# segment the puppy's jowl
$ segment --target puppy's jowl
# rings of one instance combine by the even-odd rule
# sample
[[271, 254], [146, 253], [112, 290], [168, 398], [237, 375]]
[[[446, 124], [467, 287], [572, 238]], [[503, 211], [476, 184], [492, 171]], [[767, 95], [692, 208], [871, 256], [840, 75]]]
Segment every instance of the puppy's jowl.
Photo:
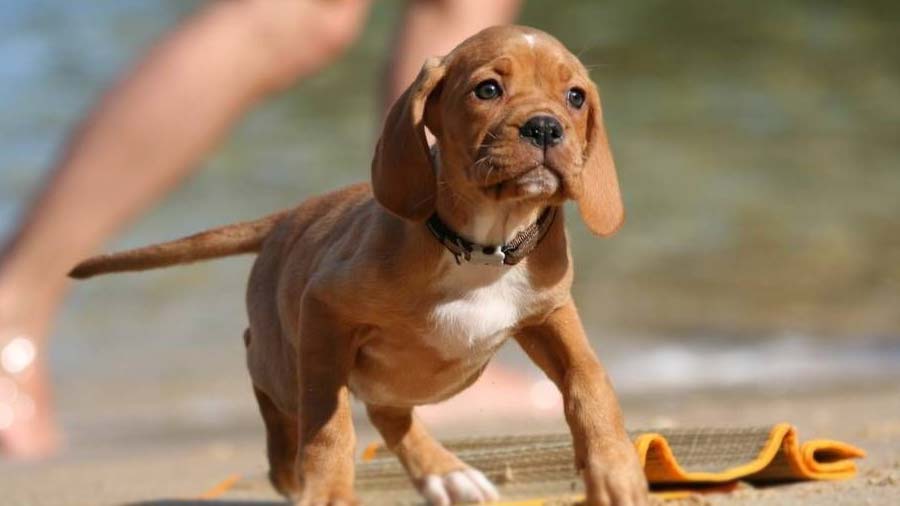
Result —
[[[431, 59], [389, 113], [371, 165], [372, 184], [359, 184], [308, 200], [296, 208], [254, 221], [215, 229], [176, 241], [88, 260], [72, 271], [75, 277], [152, 268], [242, 253], [258, 253], [246, 293], [250, 327], [245, 333], [248, 367], [267, 431], [271, 481], [278, 491], [301, 505], [353, 504], [354, 440], [349, 395], [365, 402], [370, 418], [428, 502], [439, 505], [497, 500], [498, 494], [488, 479], [442, 447], [414, 416], [414, 406], [446, 400], [472, 383], [505, 339], [513, 338], [561, 390], [576, 452], [576, 466], [584, 475], [590, 505], [638, 505], [646, 503], [646, 482], [623, 424], [616, 397], [586, 338], [570, 293], [573, 273], [561, 205], [575, 199], [582, 219], [597, 236], [611, 235], [624, 220], [614, 163], [606, 139], [598, 93], [581, 62], [550, 35], [526, 27], [495, 27], [473, 36], [444, 57]], [[426, 127], [437, 141], [428, 146]]]

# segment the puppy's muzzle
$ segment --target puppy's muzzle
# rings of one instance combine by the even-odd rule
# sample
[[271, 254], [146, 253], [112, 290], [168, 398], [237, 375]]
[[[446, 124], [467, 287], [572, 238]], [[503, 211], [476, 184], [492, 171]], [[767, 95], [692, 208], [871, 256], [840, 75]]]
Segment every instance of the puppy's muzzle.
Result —
[[564, 131], [562, 126], [556, 118], [546, 115], [539, 115], [531, 118], [523, 125], [519, 128], [520, 138], [525, 141], [529, 142], [537, 147], [545, 149], [558, 145], [564, 139]]

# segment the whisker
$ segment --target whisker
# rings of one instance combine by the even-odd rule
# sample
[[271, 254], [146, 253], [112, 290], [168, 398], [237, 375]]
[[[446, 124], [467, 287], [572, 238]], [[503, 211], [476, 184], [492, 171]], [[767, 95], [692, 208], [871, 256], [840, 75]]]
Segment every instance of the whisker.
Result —
[[599, 69], [602, 68], [608, 68], [614, 66], [610, 63], [595, 63], [597, 64], [584, 65], [585, 69], [589, 72], [593, 70]]
[[486, 174], [483, 178], [484, 184], [487, 184], [491, 174], [495, 169], [495, 165], [491, 161], [491, 154], [487, 154], [474, 162], [471, 167], [469, 171], [476, 169], [480, 164], [484, 163], [488, 163], [488, 169]]

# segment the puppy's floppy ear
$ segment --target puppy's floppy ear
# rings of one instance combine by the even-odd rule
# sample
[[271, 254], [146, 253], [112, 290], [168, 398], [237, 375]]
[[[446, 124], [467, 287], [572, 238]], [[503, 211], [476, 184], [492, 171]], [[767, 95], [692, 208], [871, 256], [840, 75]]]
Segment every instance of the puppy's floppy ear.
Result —
[[374, 194], [378, 202], [388, 210], [402, 218], [414, 221], [424, 221], [433, 213], [435, 204], [436, 180], [425, 132], [425, 112], [429, 97], [437, 88], [445, 75], [446, 67], [439, 58], [430, 58], [425, 63], [417, 78], [392, 107], [385, 121], [372, 163], [372, 182]]
[[586, 225], [594, 234], [605, 237], [614, 234], [624, 221], [624, 211], [619, 188], [616, 171], [602, 119], [602, 113], [598, 90], [592, 84], [587, 91], [589, 108], [583, 171], [582, 176], [583, 187], [577, 200], [580, 213]]

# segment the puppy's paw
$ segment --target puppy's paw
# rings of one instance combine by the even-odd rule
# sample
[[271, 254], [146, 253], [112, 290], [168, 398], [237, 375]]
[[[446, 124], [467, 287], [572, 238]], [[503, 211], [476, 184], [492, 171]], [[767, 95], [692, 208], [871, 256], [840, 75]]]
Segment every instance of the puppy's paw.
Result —
[[359, 504], [352, 492], [352, 489], [344, 487], [334, 487], [330, 490], [326, 487], [308, 487], [294, 500], [293, 504], [297, 506], [356, 506]]
[[584, 477], [586, 484], [586, 504], [590, 506], [646, 506], [650, 505], [647, 480], [637, 458], [632, 449], [628, 447], [627, 451], [611, 453], [601, 458], [589, 459], [584, 470]]
[[351, 497], [308, 497], [301, 495], [300, 499], [293, 503], [297, 506], [357, 506], [359, 503], [355, 498]]
[[498, 501], [499, 494], [493, 484], [480, 471], [466, 467], [466, 468], [449, 472], [443, 475], [431, 474], [424, 477], [420, 482], [419, 491], [431, 506], [447, 506], [468, 503], [474, 503], [478, 504]]

